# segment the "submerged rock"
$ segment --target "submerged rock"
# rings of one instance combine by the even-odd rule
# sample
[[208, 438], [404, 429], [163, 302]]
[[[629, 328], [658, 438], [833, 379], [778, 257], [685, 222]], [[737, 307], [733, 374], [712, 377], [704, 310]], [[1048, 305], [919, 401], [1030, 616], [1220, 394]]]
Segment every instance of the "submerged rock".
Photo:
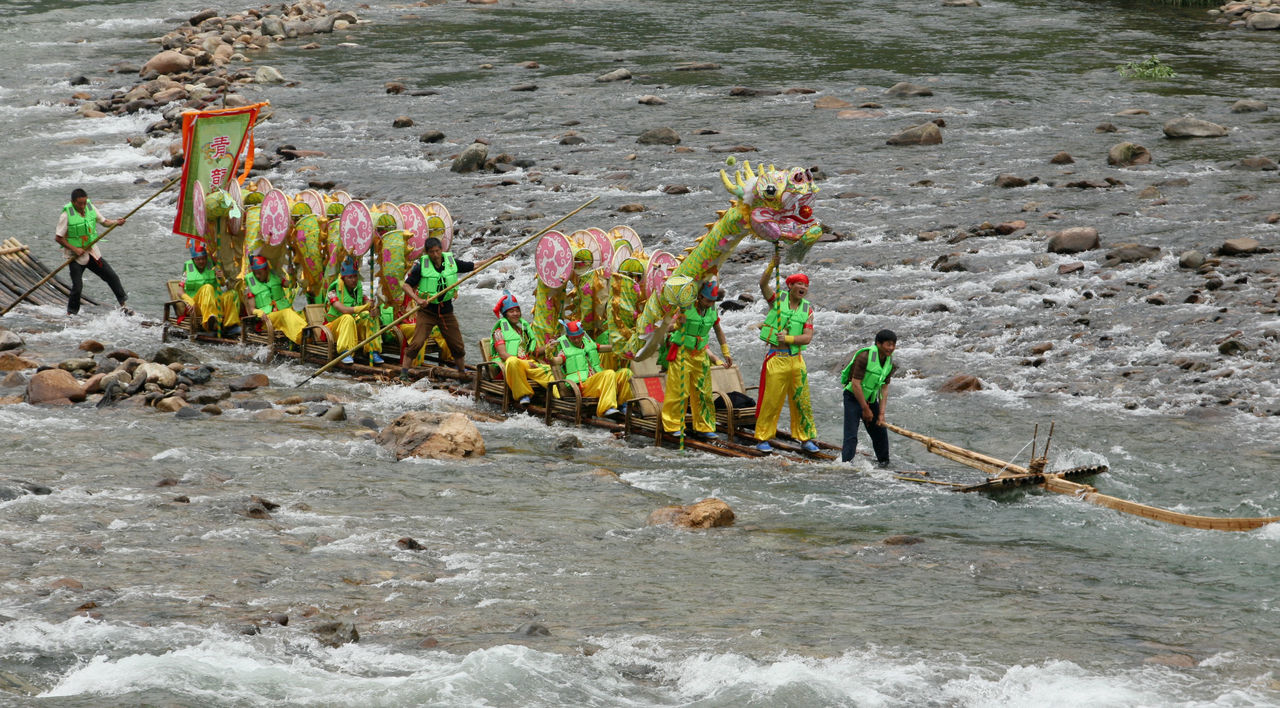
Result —
[[482, 143], [477, 142], [470, 145], [461, 152], [451, 165], [451, 171], [457, 173], [469, 173], [481, 168], [485, 163], [488, 157], [488, 146]]
[[1125, 167], [1150, 163], [1152, 159], [1151, 153], [1144, 147], [1130, 142], [1122, 142], [1111, 147], [1108, 152], [1107, 162], [1111, 165]]
[[638, 137], [636, 142], [639, 144], [654, 145], [675, 145], [680, 143], [681, 139], [678, 133], [673, 129], [669, 127], [660, 127], [646, 130]]
[[1100, 241], [1097, 229], [1090, 227], [1075, 227], [1058, 231], [1050, 232], [1047, 247], [1049, 253], [1071, 254], [1099, 248]]
[[671, 525], [681, 528], [696, 528], [700, 529], [731, 526], [736, 518], [728, 504], [717, 498], [711, 497], [688, 506], [672, 505], [655, 510], [648, 516], [647, 525]]
[[984, 390], [981, 382], [977, 377], [970, 375], [956, 375], [944, 382], [937, 390], [942, 393], [953, 393], [977, 391]]
[[1170, 138], [1184, 138], [1221, 137], [1226, 136], [1228, 132], [1226, 128], [1212, 122], [1194, 118], [1190, 116], [1185, 116], [1164, 123], [1163, 130], [1166, 136]]
[[911, 127], [888, 139], [885, 144], [898, 146], [907, 145], [935, 145], [943, 142], [940, 128], [934, 122], [928, 122]]
[[378, 433], [375, 441], [394, 452], [398, 459], [413, 457], [456, 459], [485, 455], [484, 441], [474, 423], [461, 413], [444, 414], [426, 411], [411, 411], [403, 414]]

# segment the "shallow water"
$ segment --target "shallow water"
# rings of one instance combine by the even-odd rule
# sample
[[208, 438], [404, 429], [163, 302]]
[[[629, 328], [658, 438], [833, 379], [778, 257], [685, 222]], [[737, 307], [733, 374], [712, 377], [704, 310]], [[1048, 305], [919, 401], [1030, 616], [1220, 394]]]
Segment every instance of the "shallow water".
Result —
[[[190, 422], [147, 411], [0, 407], [5, 474], [49, 485], [56, 493], [1, 502], [0, 670], [29, 682], [50, 705], [153, 704], [200, 705], [1259, 705], [1280, 703], [1274, 527], [1236, 535], [1162, 526], [1051, 494], [992, 499], [903, 484], [860, 460], [855, 467], [736, 461], [630, 446], [598, 431], [574, 431], [585, 447], [558, 452], [553, 432], [528, 416], [479, 425], [491, 454], [474, 463], [396, 462], [354, 423], [258, 422], [244, 410]], [[291, 192], [313, 179], [336, 180], [354, 194], [448, 204], [468, 237], [456, 251], [478, 260], [599, 194], [572, 226], [632, 225], [648, 244], [680, 249], [728, 202], [717, 178], [729, 145], [756, 146], [739, 158], [823, 168], [817, 216], [844, 237], [809, 253], [818, 335], [807, 356], [821, 437], [840, 437], [838, 374], [851, 352], [887, 325], [901, 336], [890, 420], [964, 446], [1025, 464], [1032, 425], [1056, 421], [1054, 467], [1107, 463], [1113, 471], [1093, 482], [1105, 493], [1201, 515], [1280, 515], [1273, 477], [1279, 458], [1274, 256], [1223, 261], [1224, 286], [1195, 305], [1182, 302], [1204, 278], [1178, 268], [1177, 253], [1246, 234], [1274, 246], [1275, 174], [1230, 169], [1238, 157], [1274, 154], [1275, 112], [1229, 114], [1235, 98], [1280, 102], [1275, 34], [1230, 31], [1201, 13], [1130, 4], [989, 2], [979, 9], [888, 4], [728, 5], [641, 1], [371, 7], [367, 26], [280, 47], [258, 59], [300, 85], [249, 90], [276, 109], [258, 142], [325, 151], [328, 157], [286, 163], [268, 177]], [[47, 263], [59, 260], [48, 233], [71, 188], [84, 185], [107, 216], [121, 215], [163, 183], [165, 140], [127, 147], [157, 115], [83, 121], [61, 104], [75, 75], [90, 75], [95, 96], [133, 79], [106, 72], [118, 60], [141, 64], [155, 49], [146, 42], [204, 6], [157, 2], [6, 4], [0, 101], [10, 168], [0, 173], [3, 222]], [[146, 207], [103, 246], [141, 312], [158, 319], [166, 277], [185, 260], [167, 196]], [[67, 324], [57, 307], [20, 307], [4, 319], [42, 359], [67, 358], [86, 337], [150, 353], [159, 330], [101, 308]], [[405, 409], [470, 406], [436, 391], [362, 384], [334, 375], [305, 388], [346, 398], [352, 422], [367, 414], [383, 424]], [[1123, 268], [1101, 267], [1101, 254], [1046, 255], [1043, 232], [1075, 225], [1098, 227], [1105, 246], [1130, 241], [1162, 247], [1160, 258]], [[726, 500], [739, 516], [734, 528], [688, 534], [643, 526], [651, 509], [713, 496]], [[488, 285], [465, 292], [459, 305], [469, 341], [485, 335], [501, 287], [527, 298], [534, 280], [523, 255]], [[273, 400], [292, 394], [308, 368], [255, 361], [253, 350], [202, 347], [196, 353], [230, 373], [267, 372]], [[451, 174], [449, 158], [476, 137], [536, 165], [504, 176]], [[729, 98], [732, 86], [809, 88], [853, 103], [880, 102], [885, 117], [842, 121], [807, 94]], [[722, 318], [747, 379], [759, 370], [758, 305]], [[1186, 112], [1230, 127], [1227, 139], [1175, 142], [1162, 137], [1161, 123]], [[964, 482], [978, 477], [894, 438], [895, 466]], [[1125, 80], [1112, 67], [1156, 52], [1181, 75], [1172, 83]], [[943, 146], [900, 149], [883, 144], [896, 130], [940, 116]], [[324, 615], [354, 622], [361, 642], [328, 649], [307, 631]], [[1156, 162], [1136, 171], [1106, 167], [1106, 149], [1123, 139], [1147, 145]], [[1010, 236], [947, 241], [958, 230], [1021, 217], [1030, 226]], [[692, 153], [634, 144], [642, 129], [671, 125]], [[755, 292], [759, 260], [725, 269], [730, 293]], [[985, 390], [957, 397], [933, 392], [955, 373], [979, 375]], [[902, 79], [933, 88], [933, 97], [890, 99], [882, 90]], [[250, 494], [282, 504], [268, 521], [244, 516]], [[388, 79], [440, 92], [423, 98], [383, 93]], [[1216, 342], [1239, 329], [1249, 352], [1224, 358]], [[1111, 177], [1126, 183], [1114, 189], [1065, 189], [1064, 182]], [[1019, 190], [991, 186], [1004, 171], [1041, 181]], [[930, 264], [955, 251], [970, 270], [939, 274]], [[240, 633], [272, 612], [289, 613], [290, 625]], [[720, 71], [675, 72], [681, 61], [717, 61]], [[597, 84], [594, 77], [623, 66], [637, 79]], [[1158, 186], [1164, 205], [1138, 191], [1183, 177], [1187, 186]], [[86, 294], [109, 301], [105, 285], [87, 276]], [[445, 145], [418, 143], [425, 129], [443, 130]], [[905, 547], [881, 543], [897, 533], [925, 540]], [[1085, 272], [1060, 277], [1058, 265], [1080, 260]], [[1075, 165], [1047, 164], [1059, 149], [1075, 155]], [[402, 536], [418, 539], [425, 552], [397, 550]], [[415, 129], [391, 129], [394, 115], [413, 116]], [[627, 485], [591, 475], [596, 466], [615, 471]], [[643, 93], [664, 97], [664, 107], [636, 104]], [[1031, 346], [1054, 343], [1038, 367]], [[503, 211], [540, 218], [497, 222]], [[558, 145], [570, 129], [588, 142]], [[550, 636], [519, 632], [535, 622]]]

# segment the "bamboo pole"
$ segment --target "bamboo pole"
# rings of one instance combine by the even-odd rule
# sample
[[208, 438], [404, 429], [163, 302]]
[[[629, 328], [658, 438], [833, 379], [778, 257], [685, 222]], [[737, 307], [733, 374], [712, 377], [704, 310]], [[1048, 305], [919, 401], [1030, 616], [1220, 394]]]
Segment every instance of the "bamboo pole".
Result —
[[925, 445], [927, 451], [934, 453], [991, 474], [1011, 473], [1015, 475], [1024, 475], [1029, 473], [1026, 468], [989, 456], [979, 453], [914, 432], [886, 422], [883, 426], [898, 434], [918, 441]]
[[[426, 298], [424, 305], [459, 287], [465, 282], [500, 260], [504, 259], [554, 228], [596, 201], [600, 196], [595, 196], [556, 221], [539, 231], [507, 251], [501, 252], [482, 263], [474, 270], [458, 280], [454, 285], [444, 289]], [[385, 332], [418, 312], [421, 306], [409, 310], [404, 314], [347, 350], [336, 355], [334, 359], [325, 364], [294, 387], [300, 387], [331, 368], [345, 357], [350, 355]]]
[[[6, 314], [29, 295], [50, 280], [59, 272], [75, 261], [77, 257], [72, 257], [52, 271], [34, 286], [25, 292], [0, 312], [0, 316]], [[177, 177], [173, 179], [123, 217], [122, 222], [132, 216], [144, 206], [179, 182], [181, 178]], [[120, 224], [116, 224], [108, 228], [93, 240], [87, 244], [84, 250], [88, 250], [102, 240]]]

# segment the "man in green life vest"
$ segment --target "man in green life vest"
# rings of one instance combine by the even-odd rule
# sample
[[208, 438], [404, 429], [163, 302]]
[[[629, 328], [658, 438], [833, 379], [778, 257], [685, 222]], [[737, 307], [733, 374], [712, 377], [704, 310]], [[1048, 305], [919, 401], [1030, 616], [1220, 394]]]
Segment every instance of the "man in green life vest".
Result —
[[[337, 350], [349, 351], [359, 342], [369, 337], [378, 326], [368, 312], [372, 304], [364, 294], [361, 279], [355, 263], [350, 257], [343, 261], [339, 278], [330, 285], [327, 292], [329, 308], [326, 315], [326, 319], [335, 336]], [[381, 337], [375, 337], [365, 345], [370, 365], [378, 366], [385, 363], [381, 356]], [[340, 361], [344, 364], [354, 364], [353, 354], [348, 354]]]
[[504, 291], [493, 311], [498, 319], [491, 333], [491, 342], [493, 350], [493, 361], [502, 367], [504, 378], [519, 406], [524, 406], [530, 403], [532, 392], [531, 381], [545, 387], [554, 379], [549, 365], [535, 361], [543, 356], [544, 348], [539, 346], [529, 323], [523, 319], [520, 306], [516, 298], [509, 291]]
[[564, 334], [554, 342], [560, 353], [553, 358], [554, 362], [563, 366], [565, 379], [577, 383], [583, 396], [598, 397], [597, 416], [607, 417], [620, 414], [619, 401], [628, 401], [632, 394], [631, 383], [632, 373], [629, 369], [615, 370], [601, 368], [597, 344], [589, 337], [579, 320], [563, 322]]
[[247, 306], [255, 315], [269, 319], [275, 329], [284, 333], [287, 338], [295, 344], [300, 344], [301, 331], [305, 328], [306, 320], [292, 306], [292, 299], [285, 294], [281, 277], [270, 269], [267, 259], [260, 255], [253, 255], [250, 260], [251, 272], [245, 277]]
[[465, 346], [458, 321], [454, 314], [454, 302], [457, 292], [458, 275], [475, 270], [475, 263], [455, 258], [451, 252], [445, 252], [439, 238], [431, 237], [424, 242], [424, 254], [403, 279], [404, 292], [418, 309], [412, 340], [407, 346], [402, 360], [401, 379], [409, 378], [407, 365], [422, 347], [433, 330], [438, 326], [445, 339], [455, 367], [460, 375], [465, 376]]
[[705, 439], [717, 439], [721, 436], [715, 432], [715, 413], [710, 365], [707, 349], [710, 334], [714, 329], [726, 366], [733, 366], [728, 343], [721, 327], [715, 303], [723, 297], [723, 292], [715, 282], [710, 281], [702, 285], [695, 303], [675, 317], [669, 338], [668, 363], [664, 401], [661, 412], [664, 431], [677, 437], [685, 434], [684, 417], [686, 407], [690, 407], [696, 436]]
[[203, 327], [210, 332], [233, 337], [239, 334], [240, 302], [238, 294], [234, 290], [222, 291], [216, 271], [210, 260], [205, 243], [196, 241], [190, 248], [191, 259], [184, 264], [183, 283], [183, 300], [189, 308], [197, 308], [200, 313]]
[[62, 208], [55, 230], [55, 241], [64, 248], [65, 257], [72, 260], [69, 267], [71, 281], [67, 309], [68, 315], [77, 315], [80, 308], [83, 283], [83, 271], [88, 270], [107, 283], [118, 302], [121, 310], [130, 315], [135, 314], [126, 306], [127, 296], [117, 275], [103, 257], [94, 243], [98, 238], [97, 225], [114, 226], [124, 225], [125, 219], [107, 219], [99, 215], [84, 190], [76, 187], [71, 194], [71, 201]]
[[843, 426], [842, 461], [850, 462], [857, 451], [859, 421], [863, 422], [871, 439], [878, 463], [886, 466], [889, 462], [888, 430], [884, 427], [884, 417], [889, 385], [894, 367], [892, 356], [896, 348], [897, 335], [889, 329], [882, 329], [875, 335], [875, 346], [864, 347], [856, 351], [852, 359], [842, 372], [841, 376], [844, 417]]
[[786, 277], [787, 294], [776, 293], [770, 282], [770, 276], [779, 265], [776, 253], [759, 280], [760, 290], [770, 309], [759, 336], [768, 346], [760, 377], [755, 434], [758, 450], [772, 452], [769, 440], [774, 437], [784, 401], [790, 401], [790, 434], [806, 452], [817, 452], [816, 428], [812, 414], [806, 364], [802, 353], [813, 338], [813, 308], [805, 298], [809, 285], [808, 277], [800, 272]]

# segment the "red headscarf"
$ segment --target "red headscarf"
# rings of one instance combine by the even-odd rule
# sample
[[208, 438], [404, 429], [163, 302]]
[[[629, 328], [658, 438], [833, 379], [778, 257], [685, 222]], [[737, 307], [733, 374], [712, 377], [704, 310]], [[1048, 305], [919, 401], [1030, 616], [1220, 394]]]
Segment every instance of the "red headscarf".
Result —
[[797, 283], [801, 283], [805, 285], [809, 285], [809, 279], [804, 273], [796, 273], [789, 276], [785, 279], [785, 284], [789, 287]]

